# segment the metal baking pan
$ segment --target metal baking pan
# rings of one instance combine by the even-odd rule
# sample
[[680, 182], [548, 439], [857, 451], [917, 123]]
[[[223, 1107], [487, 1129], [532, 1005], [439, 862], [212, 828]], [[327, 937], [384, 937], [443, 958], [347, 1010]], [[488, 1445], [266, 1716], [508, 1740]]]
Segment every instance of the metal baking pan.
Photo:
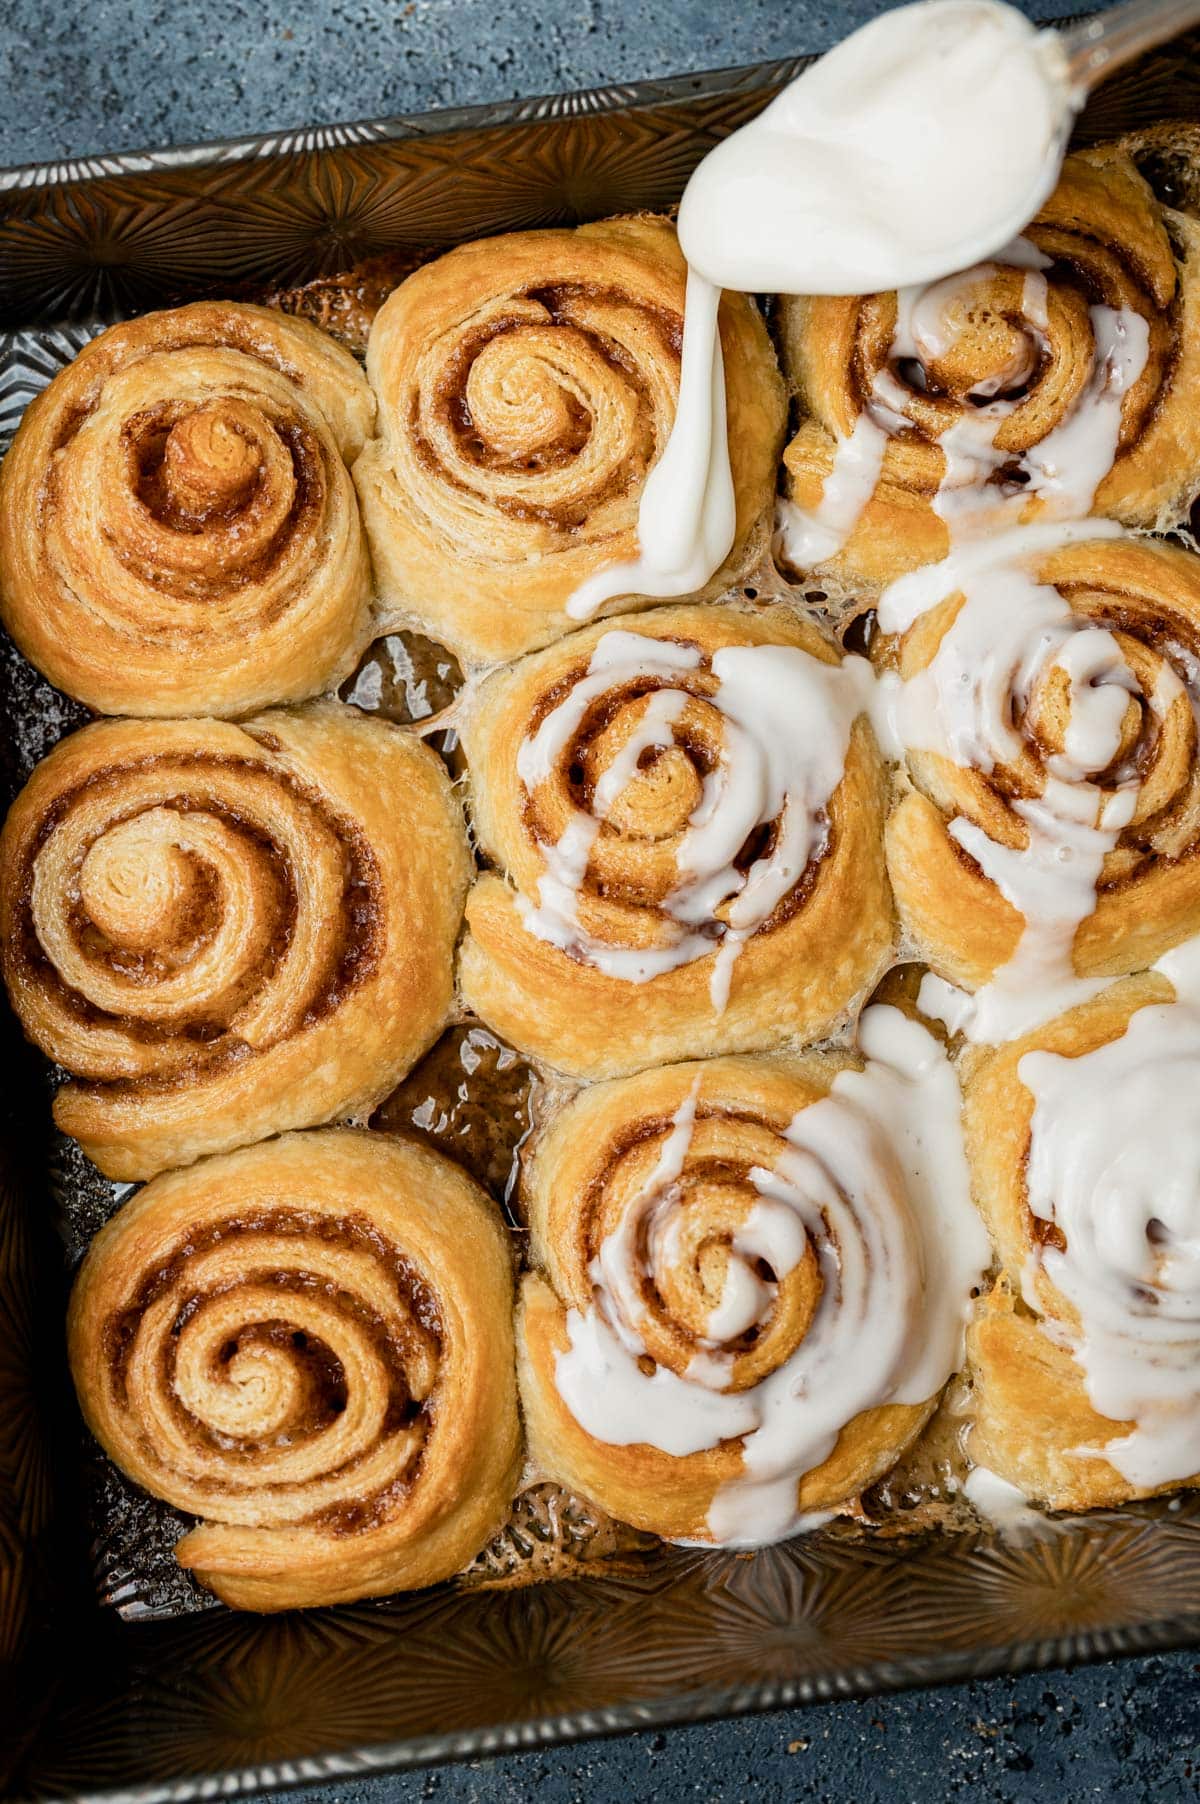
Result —
[[[227, 1795], [633, 1728], [1131, 1650], [1200, 1644], [1200, 1496], [1093, 1515], [1019, 1546], [978, 1533], [818, 1535], [752, 1556], [656, 1549], [652, 1557], [595, 1563], [595, 1576], [498, 1589], [445, 1587], [384, 1602], [261, 1620], [216, 1608], [135, 1621], [96, 1600], [77, 1418], [62, 1351], [66, 1272], [60, 1235], [64, 1188], [74, 1198], [73, 1233], [87, 1223], [87, 1189], [52, 1140], [44, 1067], [7, 1018], [0, 1029], [7, 1076], [0, 1093], [0, 1788], [13, 1797], [105, 1795], [145, 1801]], [[207, 294], [264, 294], [385, 259], [392, 268], [469, 237], [673, 204], [700, 155], [757, 111], [804, 63], [797, 61], [571, 95], [206, 145], [0, 171], [0, 447], [29, 399], [100, 325], [148, 307]], [[1098, 92], [1079, 126], [1083, 143], [1176, 117], [1200, 121], [1200, 34], [1155, 53]], [[0, 804], [81, 711], [57, 696], [7, 647], [0, 658]]]

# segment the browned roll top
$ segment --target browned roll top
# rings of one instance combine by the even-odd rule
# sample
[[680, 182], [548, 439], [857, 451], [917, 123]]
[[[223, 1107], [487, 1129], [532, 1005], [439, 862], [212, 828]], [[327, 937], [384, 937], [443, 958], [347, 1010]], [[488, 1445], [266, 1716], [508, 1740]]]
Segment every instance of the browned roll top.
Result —
[[409, 735], [329, 704], [292, 715], [266, 715], [242, 728], [219, 722], [99, 723], [66, 740], [38, 769], [14, 808], [4, 835], [5, 864], [0, 921], [5, 979], [27, 1034], [78, 1079], [57, 1098], [57, 1118], [113, 1176], [141, 1176], [207, 1151], [373, 1105], [411, 1065], [442, 1026], [450, 1000], [452, 951], [469, 864], [462, 825], [439, 760]]
[[[155, 1383], [175, 1433], [207, 1458], [236, 1467], [248, 1455], [275, 1468], [272, 1484], [285, 1482], [288, 1449], [306, 1452], [346, 1413], [350, 1370], [366, 1356], [379, 1380], [376, 1441], [405, 1437], [407, 1458], [403, 1470], [372, 1495], [352, 1495], [307, 1511], [301, 1519], [338, 1534], [380, 1521], [393, 1497], [416, 1482], [431, 1421], [430, 1394], [443, 1338], [436, 1297], [402, 1254], [364, 1214], [332, 1218], [301, 1209], [280, 1207], [185, 1228], [104, 1325], [102, 1344], [116, 1406], [130, 1409], [142, 1384]], [[338, 1271], [345, 1259], [368, 1266], [394, 1299], [391, 1309], [346, 1291]], [[214, 1495], [228, 1500], [237, 1472], [205, 1481]], [[339, 1472], [347, 1482], [370, 1448], [351, 1451]], [[262, 1318], [243, 1321], [251, 1295], [263, 1311]], [[270, 1249], [278, 1264], [261, 1265], [262, 1249]]]
[[[1030, 575], [1057, 590], [1080, 626], [1108, 630], [1129, 674], [1117, 746], [1108, 768], [1081, 777], [1107, 806], [1136, 777], [1136, 799], [1100, 869], [1094, 909], [1076, 930], [1072, 955], [1078, 974], [1118, 975], [1143, 967], [1200, 928], [1200, 766], [1196, 720], [1190, 694], [1200, 655], [1200, 559], [1181, 548], [1130, 535], [1071, 543], [1029, 559]], [[889, 868], [900, 916], [924, 958], [951, 981], [973, 985], [985, 980], [1015, 953], [1024, 917], [953, 838], [951, 825], [970, 821], [997, 845], [1021, 851], [1031, 838], [1023, 806], [1044, 796], [1067, 751], [1072, 721], [1072, 679], [1053, 656], [1038, 661], [1036, 644], [1021, 643], [1012, 668], [1002, 669], [1005, 718], [1019, 739], [1018, 754], [991, 768], [986, 757], [961, 765], [942, 753], [912, 748], [905, 759], [913, 784], [890, 814], [887, 830]], [[874, 655], [911, 682], [930, 669], [964, 602], [957, 593], [923, 614], [899, 640], [878, 639]]]
[[[38, 986], [57, 1050], [80, 1074], [105, 1079], [163, 1079], [212, 1067], [318, 1020], [377, 968], [383, 942], [379, 868], [364, 835], [317, 792], [270, 759], [194, 752], [132, 759], [107, 766], [59, 796], [34, 839], [20, 847], [13, 866], [14, 928], [8, 952], [9, 980], [19, 992]], [[302, 936], [300, 885], [313, 869], [322, 875], [323, 932]], [[51, 862], [64, 881], [53, 887], [41, 872]]]
[[1121, 390], [1113, 464], [1081, 509], [1132, 525], [1157, 526], [1181, 521], [1200, 486], [1200, 431], [1192, 401], [1200, 371], [1200, 230], [1195, 220], [1161, 206], [1123, 148], [1108, 146], [1068, 157], [1056, 190], [1022, 236], [1026, 247], [911, 293], [785, 299], [782, 303], [783, 361], [797, 388], [804, 417], [784, 456], [788, 495], [804, 509], [818, 509], [837, 449], [865, 413], [888, 437], [875, 492], [840, 549], [817, 558], [818, 566], [849, 582], [885, 583], [904, 571], [947, 554], [946, 490], [964, 481], [954, 468], [955, 432], [964, 429], [968, 448], [983, 407], [1001, 406], [983, 476], [987, 497], [1010, 502], [1016, 519], [1033, 520], [1049, 503], [1039, 492], [1020, 499], [1030, 474], [1021, 462], [1071, 421], [1105, 376], [1112, 347], [1105, 336], [1111, 316], [1134, 316], [1146, 335], [1141, 372]]
[[374, 400], [352, 358], [314, 327], [264, 308], [208, 301], [115, 326], [90, 343], [29, 407], [0, 476], [0, 611], [18, 645], [56, 684], [101, 712], [154, 716], [246, 713], [269, 702], [303, 700], [344, 675], [369, 633], [371, 575], [347, 462], [357, 455], [374, 416]]
[[[536, 287], [502, 299], [471, 323], [441, 366], [422, 387], [414, 406], [414, 445], [425, 468], [466, 493], [474, 489], [473, 472], [486, 472], [498, 481], [491, 503], [510, 519], [570, 529], [585, 524], [592, 509], [644, 478], [656, 449], [655, 415], [663, 397], [638, 358], [680, 359], [682, 345], [682, 315], [630, 292], [577, 281]], [[590, 445], [595, 417], [617, 412], [627, 430], [601, 457]], [[553, 477], [570, 468], [571, 484]]]
[[345, 1129], [282, 1138], [152, 1181], [103, 1229], [86, 1257], [70, 1306], [70, 1351], [82, 1407], [103, 1446], [146, 1488], [202, 1522], [179, 1543], [179, 1558], [231, 1603], [261, 1610], [324, 1602], [434, 1582], [462, 1565], [502, 1520], [511, 1493], [518, 1453], [511, 1317], [512, 1267], [502, 1225], [488, 1200], [459, 1170], [428, 1150]]
[[[605, 1076], [682, 1056], [800, 1042], [825, 1032], [877, 975], [891, 948], [893, 917], [879, 848], [885, 799], [882, 764], [869, 725], [861, 716], [849, 724], [844, 760], [827, 793], [814, 800], [808, 789], [826, 746], [818, 726], [810, 755], [797, 756], [779, 795], [764, 780], [775, 725], [759, 725], [726, 691], [721, 657], [755, 653], [765, 673], [774, 660], [798, 659], [801, 673], [834, 693], [842, 662], [814, 626], [787, 609], [688, 605], [590, 627], [495, 674], [472, 699], [461, 719], [479, 844], [500, 869], [482, 874], [469, 897], [459, 982], [466, 1002], [511, 1043], [574, 1075]], [[737, 822], [743, 844], [693, 856], [695, 824], [714, 793], [758, 772], [764, 792]], [[738, 914], [742, 894], [777, 856], [782, 874], [758, 913]]]
[[[638, 555], [638, 512], [646, 478], [668, 443], [678, 399], [686, 269], [672, 226], [643, 215], [560, 230], [524, 232], [463, 245], [418, 270], [393, 292], [373, 323], [366, 363], [379, 403], [378, 434], [365, 449], [354, 470], [384, 605], [415, 619], [474, 663], [506, 659], [559, 637], [574, 624], [567, 606], [578, 588], [602, 569], [630, 564]], [[752, 560], [771, 501], [784, 418], [783, 389], [763, 322], [747, 298], [728, 294], [721, 309], [730, 456], [736, 507], [735, 543], [708, 590], [717, 594]], [[631, 593], [606, 604], [606, 613], [653, 599]]]

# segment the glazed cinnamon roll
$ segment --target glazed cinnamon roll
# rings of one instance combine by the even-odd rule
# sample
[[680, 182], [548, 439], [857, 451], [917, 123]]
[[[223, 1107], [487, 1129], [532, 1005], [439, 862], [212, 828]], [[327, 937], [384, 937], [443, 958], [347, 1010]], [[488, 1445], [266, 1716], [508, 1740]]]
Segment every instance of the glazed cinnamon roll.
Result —
[[[636, 559], [638, 508], [645, 480], [667, 441], [678, 397], [686, 269], [671, 225], [647, 215], [565, 230], [529, 232], [464, 245], [407, 278], [382, 308], [371, 330], [367, 370], [379, 400], [379, 432], [354, 468], [384, 602], [476, 663], [508, 658], [558, 638], [578, 622], [571, 603], [591, 577]], [[721, 307], [720, 329], [736, 520], [733, 550], [705, 593], [728, 587], [760, 546], [754, 535], [772, 504], [784, 418], [784, 392], [764, 325], [748, 299], [727, 293]], [[624, 611], [653, 597], [628, 592], [607, 603], [606, 612]]]
[[143, 716], [234, 715], [313, 696], [347, 673], [370, 634], [371, 574], [349, 470], [374, 421], [374, 400], [353, 359], [317, 328], [261, 307], [205, 301], [114, 326], [87, 345], [30, 406], [0, 471], [0, 617], [23, 653], [59, 687], [101, 713]]
[[[969, 1294], [987, 1260], [986, 1237], [970, 1201], [959, 1133], [958, 1081], [931, 1037], [893, 1008], [876, 1008], [865, 1016], [866, 1068], [815, 1053], [789, 1062], [732, 1058], [670, 1067], [586, 1090], [553, 1122], [526, 1169], [535, 1272], [524, 1280], [518, 1327], [519, 1379], [531, 1455], [546, 1471], [620, 1519], [664, 1536], [732, 1545], [766, 1544], [812, 1524], [814, 1512], [835, 1511], [888, 1468], [919, 1432], [959, 1357]], [[920, 1123], [938, 1158], [914, 1156], [905, 1135]]]
[[1085, 525], [1080, 540], [1044, 544], [1028, 539], [984, 548], [956, 573], [962, 585], [913, 618], [902, 603], [938, 593], [933, 582], [900, 584], [884, 598], [880, 622], [909, 625], [899, 638], [876, 642], [886, 684], [898, 684], [896, 708], [912, 786], [889, 817], [888, 862], [901, 921], [920, 955], [941, 977], [979, 993], [974, 1037], [1002, 1040], [1082, 998], [1079, 981], [1135, 971], [1200, 929], [1200, 783], [1196, 715], [1200, 644], [1200, 559], [1176, 547], [1122, 535], [1098, 537]]
[[376, 1104], [436, 1037], [451, 1005], [453, 952], [470, 865], [463, 824], [441, 761], [411, 736], [330, 703], [263, 716], [242, 726], [206, 721], [94, 723], [67, 739], [37, 768], [10, 813], [0, 845], [0, 943], [11, 1002], [28, 1036], [75, 1078], [57, 1094], [54, 1117], [108, 1176], [132, 1180], [289, 1128], [356, 1114]]
[[500, 869], [481, 876], [469, 899], [459, 978], [466, 1001], [508, 1041], [569, 1073], [609, 1076], [683, 1055], [762, 1048], [820, 1037], [876, 979], [891, 950], [892, 918], [882, 851], [884, 771], [864, 709], [870, 671], [862, 659], [840, 660], [814, 627], [781, 607], [758, 611], [712, 606], [668, 609], [590, 628], [488, 680], [463, 722], [478, 840]]
[[785, 453], [788, 501], [781, 509], [780, 553], [790, 567], [834, 572], [850, 583], [880, 583], [945, 555], [954, 534], [983, 525], [1098, 514], [1132, 525], [1161, 527], [1182, 521], [1200, 485], [1200, 421], [1192, 401], [1200, 379], [1200, 223], [1160, 205], [1124, 150], [1112, 145], [1068, 157], [1057, 190], [1021, 238], [992, 261], [924, 288], [863, 297], [781, 301], [784, 359], [806, 417]]
[[1174, 986], [1160, 973], [1136, 976], [980, 1062], [966, 1083], [966, 1128], [977, 1197], [994, 1236], [1002, 1274], [969, 1333], [976, 1419], [968, 1442], [971, 1456], [1040, 1502], [1065, 1510], [1110, 1505], [1196, 1481], [1200, 1470], [1200, 1135], [1195, 1099], [1200, 1085], [1200, 1009], [1195, 998], [1173, 1001]]
[[496, 1210], [463, 1172], [427, 1149], [345, 1129], [292, 1135], [157, 1178], [125, 1205], [95, 1239], [76, 1280], [68, 1321], [71, 1366], [86, 1421], [111, 1457], [141, 1486], [200, 1521], [176, 1546], [178, 1561], [233, 1607], [264, 1611], [327, 1604], [432, 1584], [461, 1568], [503, 1523], [521, 1458], [513, 1365], [511, 1258]]

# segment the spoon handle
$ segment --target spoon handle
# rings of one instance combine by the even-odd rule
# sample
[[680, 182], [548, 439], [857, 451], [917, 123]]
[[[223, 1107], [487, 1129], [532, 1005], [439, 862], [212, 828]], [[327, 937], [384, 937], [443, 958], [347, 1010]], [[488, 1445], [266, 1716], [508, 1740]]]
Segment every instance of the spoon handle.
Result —
[[1058, 34], [1070, 82], [1083, 91], [1090, 90], [1122, 64], [1200, 22], [1200, 0], [1129, 0]]

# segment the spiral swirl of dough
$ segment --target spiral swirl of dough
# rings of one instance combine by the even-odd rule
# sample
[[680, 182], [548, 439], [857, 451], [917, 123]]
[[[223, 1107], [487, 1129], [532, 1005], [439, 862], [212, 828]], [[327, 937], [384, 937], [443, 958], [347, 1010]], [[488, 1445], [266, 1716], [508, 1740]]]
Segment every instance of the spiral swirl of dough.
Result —
[[978, 1199], [995, 1241], [1002, 1278], [982, 1304], [969, 1338], [976, 1413], [969, 1446], [973, 1457], [1040, 1501], [1066, 1509], [1098, 1507], [1196, 1482], [1200, 1473], [1200, 1260], [1200, 1143], [1194, 1099], [1200, 1076], [1200, 1011], [1194, 999], [1178, 1000], [1163, 975], [1144, 972], [979, 1061], [967, 1081], [965, 1119]]
[[751, 610], [709, 606], [669, 609], [586, 630], [492, 678], [463, 722], [478, 840], [501, 869], [481, 876], [470, 897], [460, 972], [465, 1000], [507, 1040], [574, 1074], [605, 1075], [700, 1052], [748, 1050], [818, 1037], [874, 979], [891, 950], [891, 911], [881, 853], [884, 774], [864, 708], [862, 660], [842, 662], [812, 626], [783, 608]]
[[837, 1507], [886, 1469], [921, 1428], [932, 1406], [924, 1400], [890, 1402], [922, 1326], [923, 1256], [902, 1176], [885, 1135], [852, 1104], [830, 1091], [839, 1066], [810, 1054], [788, 1065], [740, 1058], [677, 1066], [594, 1087], [569, 1104], [536, 1148], [527, 1184], [536, 1272], [525, 1279], [518, 1334], [521, 1393], [532, 1454], [541, 1466], [621, 1519], [668, 1537], [755, 1543], [793, 1532], [800, 1514]]
[[435, 1583], [464, 1565], [505, 1518], [519, 1460], [511, 1317], [511, 1262], [503, 1227], [487, 1198], [458, 1168], [426, 1149], [347, 1129], [292, 1135], [157, 1178], [122, 1208], [92, 1244], [76, 1282], [68, 1324], [72, 1368], [87, 1421], [108, 1452], [137, 1483], [201, 1521], [177, 1547], [178, 1560], [235, 1607], [265, 1610], [312, 1606]]
[[[589, 575], [637, 557], [637, 510], [645, 477], [667, 443], [678, 394], [685, 269], [672, 227], [646, 216], [565, 230], [524, 233], [465, 245], [413, 274], [388, 300], [372, 326], [367, 369], [379, 399], [379, 432], [354, 469], [384, 600], [477, 663], [512, 657], [570, 630], [567, 602]], [[771, 503], [784, 413], [782, 385], [763, 323], [744, 296], [726, 295], [721, 318], [737, 528], [729, 564], [710, 584], [713, 594], [729, 584], [746, 561], [746, 542]], [[627, 610], [641, 598], [626, 595], [609, 604], [608, 612]]]
[[142, 716], [235, 715], [315, 695], [346, 673], [370, 633], [371, 573], [348, 464], [358, 453], [374, 418], [374, 400], [352, 358], [314, 326], [259, 307], [204, 301], [112, 327], [90, 343], [29, 407], [0, 474], [0, 616], [23, 652], [52, 682], [101, 713]]
[[[884, 650], [912, 692], [916, 742], [906, 757], [914, 786], [894, 810], [887, 829], [889, 865], [900, 918], [929, 964], [951, 981], [974, 988], [1013, 958], [1028, 920], [985, 868], [1043, 844], [1068, 875], [1093, 827], [1107, 830], [1094, 893], [1086, 897], [1067, 953], [1078, 975], [1118, 975], [1140, 968], [1200, 927], [1200, 763], [1194, 698], [1200, 666], [1200, 559], [1178, 548], [1131, 537], [1086, 539], [1028, 558], [1014, 586], [1002, 573], [994, 594], [985, 574], [919, 617], [894, 652]], [[1041, 906], [1036, 883], [1027, 890], [1030, 914]]]
[[440, 760], [411, 736], [329, 703], [263, 716], [251, 722], [96, 723], [67, 738], [35, 771], [4, 827], [0, 918], [4, 971], [13, 1005], [28, 1035], [76, 1078], [56, 1099], [55, 1118], [111, 1177], [135, 1178], [284, 1129], [355, 1114], [384, 1095], [440, 1032], [452, 998], [452, 955], [470, 865], [462, 822]]
[[877, 433], [878, 472], [872, 497], [827, 548], [814, 539], [805, 564], [835, 572], [850, 582], [880, 583], [946, 555], [957, 510], [997, 502], [1022, 522], [1048, 512], [1110, 517], [1135, 526], [1180, 522], [1200, 485], [1200, 422], [1191, 401], [1200, 373], [1200, 224], [1161, 207], [1125, 152], [1112, 146], [1068, 157], [1057, 189], [1011, 253], [918, 292], [784, 301], [784, 358], [808, 416], [785, 453], [790, 500], [820, 518], [825, 490], [853, 432]]

